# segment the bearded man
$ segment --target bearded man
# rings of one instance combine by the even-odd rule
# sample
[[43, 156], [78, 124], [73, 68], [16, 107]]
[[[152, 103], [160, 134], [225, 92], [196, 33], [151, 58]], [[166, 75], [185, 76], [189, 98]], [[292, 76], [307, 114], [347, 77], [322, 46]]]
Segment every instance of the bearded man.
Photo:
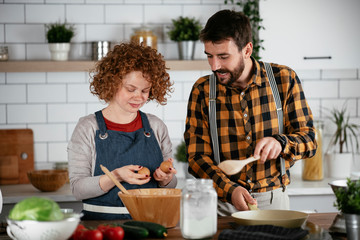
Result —
[[[229, 10], [221, 10], [210, 17], [200, 35], [213, 75], [201, 77], [194, 84], [189, 97], [184, 137], [186, 144], [187, 158], [189, 162], [189, 172], [196, 178], [208, 178], [213, 180], [213, 184], [218, 194], [218, 214], [222, 216], [243, 210], [249, 210], [249, 205], [256, 205], [261, 209], [289, 209], [290, 205], [286, 187], [290, 182], [290, 169], [296, 161], [314, 156], [317, 147], [312, 112], [307, 102], [298, 75], [290, 68], [283, 65], [258, 61], [251, 56], [253, 48], [251, 29], [249, 20], [243, 13]], [[227, 160], [243, 160], [252, 156], [258, 160], [247, 165], [237, 174], [230, 176], [225, 174], [218, 166], [219, 162]]]

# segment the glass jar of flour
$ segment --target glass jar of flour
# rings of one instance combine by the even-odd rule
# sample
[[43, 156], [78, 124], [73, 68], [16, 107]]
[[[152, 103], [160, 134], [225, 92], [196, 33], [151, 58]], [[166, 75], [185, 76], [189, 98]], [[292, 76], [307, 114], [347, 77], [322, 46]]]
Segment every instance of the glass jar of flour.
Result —
[[180, 225], [182, 236], [186, 239], [198, 239], [209, 238], [216, 234], [217, 230], [217, 194], [213, 186], [213, 181], [209, 179], [187, 179], [185, 187], [182, 190], [181, 206]]

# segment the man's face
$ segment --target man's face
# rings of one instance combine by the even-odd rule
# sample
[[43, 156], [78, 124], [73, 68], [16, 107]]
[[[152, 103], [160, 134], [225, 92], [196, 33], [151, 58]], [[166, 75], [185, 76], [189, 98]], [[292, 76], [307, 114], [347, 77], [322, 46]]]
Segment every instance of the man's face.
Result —
[[239, 52], [238, 48], [232, 39], [230, 40], [225, 40], [221, 42], [215, 43], [209, 41], [204, 43], [205, 49], [205, 54], [207, 55], [208, 61], [211, 67], [211, 70], [216, 74], [219, 81], [223, 84], [231, 86], [234, 82], [238, 81], [245, 67], [244, 62], [243, 54], [241, 50]]

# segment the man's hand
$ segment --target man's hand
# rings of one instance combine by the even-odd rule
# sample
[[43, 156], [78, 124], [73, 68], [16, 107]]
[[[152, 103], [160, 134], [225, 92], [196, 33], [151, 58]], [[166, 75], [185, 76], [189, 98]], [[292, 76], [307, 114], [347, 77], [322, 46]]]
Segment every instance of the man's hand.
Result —
[[263, 163], [267, 160], [270, 159], [275, 159], [278, 157], [282, 150], [282, 146], [281, 145], [275, 138], [271, 137], [266, 137], [262, 139], [256, 144], [256, 146], [254, 152], [254, 157], [260, 157], [260, 162]]
[[240, 211], [249, 210], [248, 204], [247, 203], [254, 205], [257, 205], [257, 203], [256, 199], [252, 198], [249, 192], [244, 188], [240, 186], [239, 186], [237, 187], [236, 187], [232, 194], [231, 201], [232, 199], [232, 203], [236, 209]]

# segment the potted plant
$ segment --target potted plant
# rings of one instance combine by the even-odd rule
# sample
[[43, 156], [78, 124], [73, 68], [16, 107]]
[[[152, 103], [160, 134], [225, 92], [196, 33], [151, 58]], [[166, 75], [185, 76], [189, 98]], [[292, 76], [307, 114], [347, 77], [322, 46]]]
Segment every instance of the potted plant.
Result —
[[186, 157], [186, 145], [183, 139], [178, 146], [177, 144], [175, 155], [175, 158], [178, 162], [183, 163], [184, 170], [185, 176], [185, 178], [189, 178], [191, 176], [188, 172], [188, 161]]
[[353, 160], [353, 154], [359, 149], [358, 134], [359, 125], [355, 124], [349, 122], [350, 118], [349, 114], [347, 112], [345, 104], [340, 110], [334, 108], [331, 112], [330, 120], [336, 125], [336, 129], [330, 141], [328, 148], [326, 152], [325, 157], [327, 161], [329, 177], [340, 178], [344, 178], [349, 177], [351, 171]]
[[349, 239], [359, 239], [358, 236], [360, 236], [360, 180], [352, 180], [349, 178], [347, 178], [347, 187], [341, 187], [334, 189], [334, 191], [336, 198], [334, 205], [339, 210], [341, 214], [345, 216], [345, 221], [347, 237]]
[[200, 40], [199, 39], [200, 31], [202, 26], [198, 20], [194, 18], [180, 16], [180, 17], [176, 19], [172, 19], [172, 25], [168, 34], [169, 38], [173, 41], [177, 42], [178, 46], [179, 54], [179, 58], [182, 60], [190, 60], [194, 59], [195, 47], [196, 41]]
[[266, 50], [263, 46], [263, 44], [264, 40], [260, 38], [259, 33], [261, 29], [265, 30], [265, 28], [262, 24], [263, 19], [261, 18], [260, 13], [259, 4], [259, 0], [245, 0], [247, 1], [241, 0], [224, 0], [224, 4], [226, 4], [230, 2], [237, 5], [242, 8], [243, 13], [249, 18], [252, 30], [252, 35], [253, 51], [252, 55], [255, 59], [259, 60], [261, 59], [260, 54], [260, 50]]
[[75, 32], [74, 26], [65, 22], [63, 23], [57, 22], [59, 23], [54, 23], [46, 25], [46, 37], [48, 41], [51, 54], [51, 59], [55, 61], [64, 61], [68, 60], [68, 57], [70, 49], [70, 42], [72, 38], [74, 35], [74, 30]]

